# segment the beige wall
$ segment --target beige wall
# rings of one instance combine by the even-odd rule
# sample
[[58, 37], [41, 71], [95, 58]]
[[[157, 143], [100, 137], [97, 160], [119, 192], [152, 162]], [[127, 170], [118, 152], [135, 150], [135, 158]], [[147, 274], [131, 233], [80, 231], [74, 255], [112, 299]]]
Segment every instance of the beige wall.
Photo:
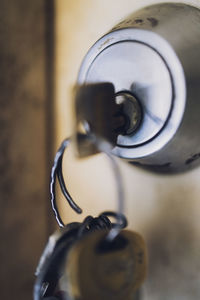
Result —
[[[142, 233], [145, 237], [148, 245], [149, 255], [149, 273], [144, 292], [146, 299], [197, 299], [200, 295], [200, 277], [199, 273], [200, 265], [199, 259], [200, 249], [199, 239], [200, 235], [200, 201], [199, 197], [200, 191], [199, 181], [200, 169], [182, 175], [167, 177], [158, 176], [139, 170], [124, 163], [120, 162], [120, 167], [122, 171], [126, 193], [126, 213], [129, 221], [130, 227]], [[133, 11], [145, 5], [163, 1], [141, 0], [57, 0], [56, 5], [56, 101], [55, 105], [57, 122], [57, 146], [62, 139], [72, 133], [71, 90], [75, 82], [82, 59], [91, 45], [115, 24]], [[65, 174], [69, 189], [76, 200], [84, 210], [84, 216], [78, 216], [66, 205], [65, 201], [61, 201], [60, 206], [66, 221], [82, 220], [86, 214], [96, 215], [103, 210], [114, 209], [116, 205], [115, 183], [108, 162], [102, 154], [83, 161], [79, 161], [73, 157], [73, 151], [69, 151], [65, 158]], [[200, 6], [200, 1], [184, 1], [188, 3]]]

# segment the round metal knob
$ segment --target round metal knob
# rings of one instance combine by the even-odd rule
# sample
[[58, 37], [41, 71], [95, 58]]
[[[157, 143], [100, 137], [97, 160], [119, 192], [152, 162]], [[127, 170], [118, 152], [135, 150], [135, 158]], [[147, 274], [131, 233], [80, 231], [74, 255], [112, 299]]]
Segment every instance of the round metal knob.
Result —
[[[80, 69], [78, 80], [79, 84], [99, 82], [110, 82], [114, 85], [116, 93], [127, 91], [136, 99], [126, 107], [126, 113], [131, 121], [125, 134], [120, 134], [112, 153], [131, 162], [154, 171], [169, 172], [176, 172], [192, 168], [200, 163], [200, 137], [199, 133], [200, 123], [200, 104], [198, 100], [200, 93], [200, 62], [199, 58], [200, 46], [200, 10], [187, 4], [169, 3], [163, 3], [147, 7], [131, 15], [117, 25], [113, 29], [94, 44], [87, 54]], [[142, 118], [138, 108], [133, 106], [137, 101], [141, 108]]]

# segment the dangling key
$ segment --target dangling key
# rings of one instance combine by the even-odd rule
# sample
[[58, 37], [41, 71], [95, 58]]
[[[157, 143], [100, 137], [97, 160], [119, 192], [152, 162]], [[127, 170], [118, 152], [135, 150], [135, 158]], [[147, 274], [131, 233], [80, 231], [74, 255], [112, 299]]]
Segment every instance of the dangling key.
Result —
[[147, 257], [145, 244], [143, 238], [137, 233], [126, 230], [121, 231], [119, 235], [111, 242], [107, 240], [108, 230], [100, 230], [89, 234], [75, 244], [71, 249], [67, 257], [65, 269], [65, 275], [62, 286], [67, 283], [67, 287], [66, 288], [70, 299], [89, 300], [125, 300], [135, 300], [136, 293], [146, 277], [147, 263]]

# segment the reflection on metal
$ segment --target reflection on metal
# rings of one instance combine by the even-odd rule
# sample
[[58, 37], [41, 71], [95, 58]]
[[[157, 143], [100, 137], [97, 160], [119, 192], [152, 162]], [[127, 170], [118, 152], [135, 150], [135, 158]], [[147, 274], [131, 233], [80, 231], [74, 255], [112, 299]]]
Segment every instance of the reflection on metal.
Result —
[[138, 116], [138, 108], [129, 106], [125, 113], [131, 121], [127, 130], [118, 134], [113, 150], [113, 154], [154, 171], [163, 172], [178, 172], [189, 169], [199, 164], [200, 156], [195, 154], [200, 153], [200, 138], [198, 130], [200, 123], [199, 113], [200, 105], [198, 99], [200, 92], [200, 62], [199, 58], [200, 46], [200, 11], [196, 8], [185, 4], [165, 3], [144, 8], [133, 14], [116, 26], [107, 34], [100, 39], [89, 51], [84, 60], [79, 73], [78, 84], [109, 82], [113, 84], [116, 93], [128, 92], [137, 100], [141, 108], [142, 117], [136, 122], [134, 115]]

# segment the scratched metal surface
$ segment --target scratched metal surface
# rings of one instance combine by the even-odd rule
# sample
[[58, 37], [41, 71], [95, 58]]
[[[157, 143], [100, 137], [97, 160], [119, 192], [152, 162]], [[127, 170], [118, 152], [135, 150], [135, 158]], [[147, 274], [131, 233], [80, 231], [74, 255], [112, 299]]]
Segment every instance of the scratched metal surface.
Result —
[[[147, 279], [143, 289], [143, 299], [153, 300], [162, 299], [167, 300], [200, 299], [200, 262], [199, 258], [200, 250], [200, 187], [199, 183], [200, 169], [196, 169], [191, 172], [175, 176], [157, 176], [132, 167], [124, 163], [119, 163], [123, 175], [126, 194], [126, 213], [128, 217], [130, 228], [134, 229], [143, 234], [147, 242], [149, 254], [149, 270]], [[86, 52], [95, 41], [122, 19], [133, 11], [146, 5], [163, 1], [143, 0], [108, 0], [88, 0], [82, 1], [60, 0], [55, 2], [57, 15], [56, 30], [56, 91], [57, 145], [66, 136], [70, 135], [72, 131], [73, 115], [71, 111], [71, 89], [75, 82], [79, 67]], [[84, 215], [89, 213], [95, 215], [106, 209], [115, 208], [116, 204], [115, 183], [107, 160], [101, 155], [82, 161], [75, 159], [72, 148], [65, 157], [65, 174], [71, 193], [84, 210]], [[60, 201], [60, 207], [67, 223], [73, 220], [82, 220], [83, 216], [76, 216], [64, 201]], [[195, 5], [200, 7], [200, 1], [178, 1]]]

